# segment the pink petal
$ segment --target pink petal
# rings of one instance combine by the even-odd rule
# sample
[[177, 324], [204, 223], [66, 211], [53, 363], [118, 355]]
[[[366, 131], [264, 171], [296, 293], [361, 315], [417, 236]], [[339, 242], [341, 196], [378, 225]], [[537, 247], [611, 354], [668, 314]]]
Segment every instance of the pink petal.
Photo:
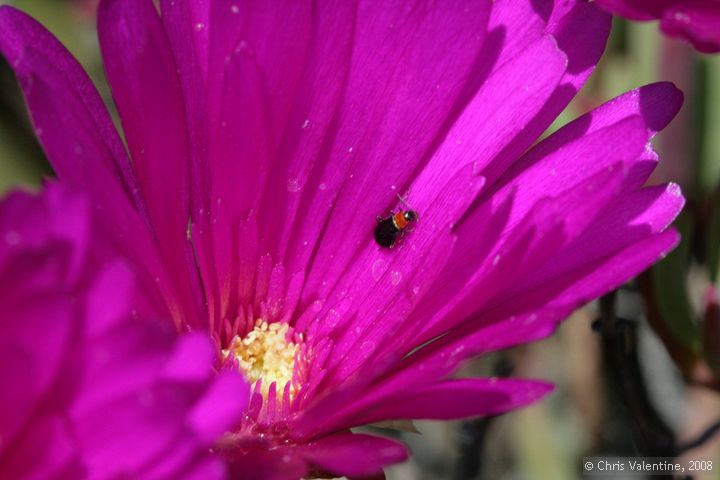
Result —
[[4, 455], [0, 461], [0, 478], [7, 479], [41, 479], [84, 478], [84, 473], [77, 455], [73, 432], [68, 431], [67, 423], [63, 418], [54, 416], [37, 417], [34, 422], [20, 439], [11, 444], [13, 448], [10, 455]]
[[161, 0], [160, 4], [162, 20], [172, 49], [179, 79], [182, 87], [191, 157], [190, 168], [190, 198], [191, 210], [196, 221], [201, 209], [208, 211], [210, 202], [207, 182], [202, 173], [210, 168], [207, 159], [208, 137], [208, 123], [207, 98], [202, 92], [207, 92], [207, 84], [209, 29], [210, 6], [213, 2], [206, 0], [187, 1], [183, 0]]
[[[70, 339], [77, 325], [73, 319], [75, 313], [61, 294], [35, 291], [33, 297], [27, 298], [27, 290], [33, 286], [20, 284], [10, 285], [2, 278], [0, 301], [3, 306], [3, 318], [13, 320], [0, 322], [0, 365], [0, 389], [3, 393], [0, 397], [0, 433], [4, 439], [0, 449], [9, 446], [26, 425], [36, 408], [40, 405], [55, 383], [62, 367], [62, 361], [70, 345]], [[39, 336], [53, 340], [41, 347], [37, 346]], [[32, 268], [41, 274], [45, 273], [27, 264], [24, 269], [26, 280]], [[23, 278], [15, 276], [14, 282]]]
[[[395, 202], [395, 193], [402, 193], [416, 167], [421, 164], [438, 135], [442, 134], [470, 75], [474, 73], [474, 63], [485, 63], [485, 58], [479, 59], [489, 5], [481, 1], [470, 8], [465, 2], [446, 3], [425, 8], [413, 8], [409, 4], [361, 5], [358, 14], [350, 73], [336, 122], [338, 126], [333, 142], [317, 164], [321, 169], [308, 178], [309, 172], [289, 171], [306, 176], [289, 177], [274, 188], [286, 190], [309, 208], [295, 217], [296, 226], [286, 224], [284, 236], [289, 235], [300, 249], [298, 261], [291, 264], [303, 266], [313, 250], [313, 243], [334, 232], [343, 232], [342, 236], [320, 243], [315, 258], [321, 261], [309, 271], [306, 291], [314, 291], [328, 276], [327, 268], [344, 268], [359, 246], [351, 242], [367, 233], [367, 224], [356, 219], [372, 219], [388, 210]], [[302, 248], [304, 239], [309, 241], [309, 248]], [[354, 212], [350, 216], [339, 212]], [[357, 198], [365, 199], [359, 205]]]
[[634, 20], [650, 20], [654, 18], [659, 18], [664, 10], [674, 3], [678, 3], [678, 0], [596, 0], [598, 4], [605, 8], [618, 14]]
[[379, 403], [365, 406], [359, 417], [352, 420], [362, 424], [393, 419], [454, 419], [485, 415], [495, 415], [519, 408], [534, 402], [548, 394], [554, 388], [550, 383], [515, 379], [471, 378], [473, 379], [462, 379], [446, 380], [406, 392], [399, 392], [396, 396], [384, 399]]
[[[473, 257], [473, 247], [485, 233], [481, 231], [472, 232], [474, 226], [469, 221], [462, 234], [459, 247], [448, 264], [447, 271], [439, 278], [437, 286], [428, 297], [424, 308], [418, 308], [418, 315], [409, 325], [423, 325], [422, 329], [416, 329], [417, 335], [411, 343], [421, 344], [458, 324], [498, 294], [511, 287], [555, 255], [576, 238], [603, 212], [616, 196], [626, 173], [616, 165], [592, 176], [553, 198], [546, 198], [536, 203], [514, 229], [504, 225], [508, 235], [497, 242], [484, 257], [472, 263], [466, 259]], [[421, 319], [424, 312], [433, 312], [433, 319]]]
[[664, 11], [661, 18], [661, 28], [663, 32], [671, 36], [682, 37], [689, 39], [697, 50], [704, 53], [713, 53], [720, 52], [720, 3], [712, 0], [690, 0], [676, 3]]
[[684, 200], [677, 185], [672, 184], [647, 188], [627, 194], [613, 201], [602, 215], [594, 221], [592, 226], [556, 257], [538, 271], [529, 276], [508, 293], [527, 290], [546, 283], [552, 279], [577, 268], [581, 265], [620, 251], [636, 242], [641, 241], [649, 236], [664, 231], [676, 217], [684, 205]]
[[105, 0], [99, 5], [98, 24], [99, 37], [107, 74], [122, 121], [128, 144], [146, 203], [154, 232], [163, 248], [161, 254], [170, 278], [186, 279], [190, 281], [176, 281], [173, 286], [177, 289], [174, 300], [184, 308], [181, 314], [188, 325], [198, 325], [199, 306], [192, 303], [200, 298], [199, 287], [196, 283], [192, 253], [186, 239], [189, 217], [189, 195], [188, 172], [190, 160], [182, 92], [168, 39], [156, 10], [151, 2], [144, 0]]
[[405, 446], [398, 442], [385, 438], [362, 434], [337, 434], [294, 448], [295, 452], [320, 469], [337, 475], [365, 477], [381, 473], [384, 466], [403, 461], [407, 458], [407, 451]]
[[201, 399], [193, 408], [189, 415], [188, 421], [192, 426], [197, 438], [208, 446], [234, 426], [238, 424], [244, 413], [248, 403], [250, 393], [249, 386], [237, 372], [227, 373], [221, 373]]
[[[530, 45], [516, 57], [509, 60], [488, 77], [456, 121], [435, 153], [411, 187], [415, 188], [416, 183], [424, 184], [424, 175], [448, 176], [467, 164], [473, 163], [477, 172], [483, 172], [485, 167], [490, 164], [512, 139], [516, 137], [539, 112], [555, 89], [566, 68], [567, 59], [551, 37], [541, 37], [538, 41]], [[526, 72], [536, 72], [531, 83]]]
[[[640, 137], [631, 143], [645, 145], [654, 134], [665, 127], [676, 114], [682, 103], [682, 93], [669, 82], [648, 85], [623, 94], [569, 123], [534, 147], [510, 168], [499, 181], [498, 185], [505, 184], [518, 177], [520, 173], [531, 168], [534, 164], [547, 157], [564, 158], [560, 151], [573, 143], [577, 145], [589, 140], [583, 137], [599, 138], [598, 132], [614, 125], [617, 130], [623, 120], [627, 129], [635, 136], [640, 135], [640, 131], [645, 131], [645, 141]], [[644, 165], [644, 157], [625, 158], [632, 177], [637, 179], [633, 185], [639, 187], [646, 179], [632, 175], [634, 169]], [[566, 167], [577, 172], [583, 171], [588, 163], [585, 157], [576, 157], [574, 162], [565, 162]], [[630, 129], [627, 120], [632, 117], [638, 118], [642, 125], [642, 130]], [[613, 163], [618, 159], [618, 155], [611, 155], [606, 157], [604, 164]], [[627, 146], [630, 139], [624, 139], [623, 145]], [[560, 175], [560, 171], [555, 170], [556, 175]], [[613, 142], [619, 138], [614, 136]]]
[[[567, 68], [555, 90], [543, 107], [512, 142], [506, 146], [494, 162], [493, 174], [498, 174], [520, 156], [550, 125], [575, 96], [593, 71], [603, 52], [610, 30], [611, 16], [597, 8], [592, 4], [581, 2], [538, 2], [553, 10], [546, 29], [556, 38], [558, 46], [567, 56]], [[491, 172], [485, 172], [488, 176]]]
[[[82, 67], [56, 38], [34, 19], [11, 6], [1, 6], [0, 11], [0, 49], [21, 80], [37, 76], [53, 86], [55, 95], [59, 95], [78, 112], [77, 122], [49, 124], [40, 127], [36, 126], [36, 131], [55, 169], [61, 177], [78, 180], [82, 184], [91, 183], [81, 179], [89, 169], [88, 176], [92, 178], [92, 172], [99, 169], [107, 170], [114, 179], [119, 179], [125, 193], [139, 206], [140, 199], [137, 195], [137, 186], [130, 163], [119, 136], [97, 91]], [[50, 139], [44, 141], [43, 133], [59, 129], [65, 135], [69, 128], [84, 126], [85, 133], [91, 138], [88, 143], [97, 149], [98, 156], [92, 158], [93, 162], [83, 161], [84, 168], [78, 169], [72, 162], [78, 155], [65, 156], [60, 154], [66, 147]], [[43, 104], [28, 101], [33, 118], [42, 117]], [[24, 57], [29, 54], [36, 58], [35, 62], [27, 62]], [[50, 75], [45, 65], [52, 64], [55, 70]], [[54, 133], [50, 138], [60, 138], [69, 143], [67, 138]], [[85, 148], [86, 144], [80, 143], [79, 148]], [[106, 187], [113, 185], [109, 182]]]

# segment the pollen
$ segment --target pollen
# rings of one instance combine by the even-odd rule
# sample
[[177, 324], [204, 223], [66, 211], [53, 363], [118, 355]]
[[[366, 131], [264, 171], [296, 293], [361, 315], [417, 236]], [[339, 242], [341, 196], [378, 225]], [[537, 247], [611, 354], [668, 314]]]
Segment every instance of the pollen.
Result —
[[293, 377], [295, 362], [299, 347], [298, 343], [288, 340], [290, 327], [284, 323], [269, 323], [258, 318], [253, 329], [243, 337], [234, 336], [228, 348], [222, 351], [224, 359], [234, 361], [247, 380], [252, 383], [262, 380], [262, 394], [267, 398], [270, 385], [275, 382], [277, 398], [282, 398], [286, 384], [290, 383], [289, 392], [292, 398], [295, 392]]

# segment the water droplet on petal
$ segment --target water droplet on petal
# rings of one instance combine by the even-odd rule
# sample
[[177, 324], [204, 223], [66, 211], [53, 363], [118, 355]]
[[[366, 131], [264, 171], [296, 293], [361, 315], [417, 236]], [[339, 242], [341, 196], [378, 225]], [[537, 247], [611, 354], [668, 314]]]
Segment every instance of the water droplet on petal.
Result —
[[310, 124], [310, 120], [309, 119], [305, 119], [301, 126], [302, 129], [306, 129], [309, 125]]
[[231, 7], [231, 11], [234, 15], [235, 14], [239, 13], [240, 9], [239, 9], [238, 5], [232, 5]]
[[375, 342], [371, 341], [366, 341], [361, 344], [360, 348], [362, 353], [364, 357], [369, 357], [372, 353], [375, 348]]
[[321, 183], [319, 186], [319, 189], [323, 191], [327, 189], [327, 185], [325, 183]]
[[197, 23], [195, 26], [195, 31], [199, 32], [205, 29], [205, 24], [203, 23]]
[[378, 259], [373, 263], [371, 271], [374, 280], [378, 282], [387, 268], [387, 262], [382, 259]]
[[330, 309], [327, 314], [326, 319], [326, 323], [327, 327], [332, 329], [333, 328], [339, 323], [340, 319], [340, 314], [334, 309]]
[[294, 193], [300, 191], [301, 188], [300, 181], [296, 178], [292, 179], [289, 179], [287, 183], [287, 188], [288, 192]]
[[391, 282], [393, 286], [396, 286], [401, 282], [402, 278], [402, 273], [398, 271], [392, 271], [391, 274]]

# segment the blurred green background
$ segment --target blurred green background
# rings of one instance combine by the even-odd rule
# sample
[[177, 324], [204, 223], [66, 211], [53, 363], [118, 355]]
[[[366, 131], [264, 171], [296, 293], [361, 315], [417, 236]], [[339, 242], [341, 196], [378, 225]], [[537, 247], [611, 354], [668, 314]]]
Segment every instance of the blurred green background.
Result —
[[[415, 454], [410, 462], [388, 469], [389, 479], [580, 479], [583, 455], [650, 456], [665, 452], [682, 453], [682, 458], [712, 459], [715, 473], [696, 474], [691, 478], [720, 478], [720, 436], [708, 427], [720, 425], [720, 383], [716, 374], [720, 361], [720, 314], [706, 300], [707, 293], [714, 290], [720, 254], [720, 57], [700, 56], [684, 43], [660, 36], [655, 23], [635, 24], [616, 19], [606, 54], [586, 87], [550, 130], [629, 89], [658, 80], [672, 80], [685, 92], [686, 101], [678, 117], [655, 141], [663, 162], [653, 176], [652, 183], [674, 181], [681, 185], [689, 203], [677, 226], [684, 232], [683, 245], [660, 265], [618, 292], [575, 313], [551, 339], [473, 362], [461, 375], [496, 374], [549, 379], [557, 384], [556, 392], [535, 406], [496, 418], [462, 422], [416, 422], [418, 432], [388, 433], [403, 436]], [[18, 87], [7, 64], [0, 63], [0, 191], [20, 186], [35, 186], [52, 173], [33, 134]], [[56, 34], [86, 68], [110, 106], [111, 102], [96, 43], [94, 16], [95, 0], [18, 0], [9, 2], [32, 14]]]

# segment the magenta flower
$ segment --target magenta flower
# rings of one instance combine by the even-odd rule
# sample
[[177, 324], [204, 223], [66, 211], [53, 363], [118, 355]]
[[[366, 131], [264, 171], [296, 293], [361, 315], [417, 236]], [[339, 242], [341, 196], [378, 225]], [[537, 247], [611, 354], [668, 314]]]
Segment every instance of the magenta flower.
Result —
[[644, 21], [651, 20], [659, 20], [661, 31], [670, 36], [683, 38], [691, 42], [698, 51], [706, 53], [713, 53], [720, 52], [720, 0], [596, 0], [597, 3], [612, 12], [632, 20]]
[[[679, 237], [668, 226], [684, 203], [677, 185], [641, 188], [658, 161], [648, 141], [676, 114], [682, 96], [671, 84], [655, 84], [632, 91], [585, 115], [534, 146], [537, 139], [580, 89], [603, 52], [611, 17], [589, 3], [515, 0], [439, 2], [435, 5], [379, 2], [246, 2], [238, 0], [160, 0], [160, 15], [150, 0], [108, 0], [100, 3], [98, 29], [106, 71], [128, 145], [127, 153], [95, 89], [77, 63], [51, 35], [29, 17], [9, 7], [0, 8], [0, 48], [18, 74], [39, 137], [62, 182], [88, 192], [107, 236], [144, 275], [153, 310], [170, 313], [180, 331], [206, 331], [215, 341], [226, 369], [239, 370], [255, 385], [243, 420], [220, 446], [237, 478], [298, 478], [309, 473], [368, 476], [406, 457], [405, 447], [388, 439], [349, 432], [355, 426], [396, 419], [447, 419], [499, 413], [533, 402], [552, 389], [545, 381], [449, 377], [465, 359], [549, 335], [573, 309], [627, 281], [673, 248]], [[375, 218], [411, 209], [418, 215], [390, 250], [374, 240]]]
[[228, 373], [218, 376], [213, 373], [213, 345], [199, 333], [180, 338], [157, 321], [140, 320], [143, 312], [130, 310], [143, 304], [136, 299], [132, 276], [125, 264], [97, 248], [98, 240], [92, 233], [89, 204], [80, 197], [51, 184], [41, 198], [24, 193], [14, 193], [0, 205], [0, 374], [0, 479], [99, 479], [132, 478], [158, 479], [225, 478], [224, 465], [208, 451], [214, 441], [241, 418], [249, 392], [241, 376]]

